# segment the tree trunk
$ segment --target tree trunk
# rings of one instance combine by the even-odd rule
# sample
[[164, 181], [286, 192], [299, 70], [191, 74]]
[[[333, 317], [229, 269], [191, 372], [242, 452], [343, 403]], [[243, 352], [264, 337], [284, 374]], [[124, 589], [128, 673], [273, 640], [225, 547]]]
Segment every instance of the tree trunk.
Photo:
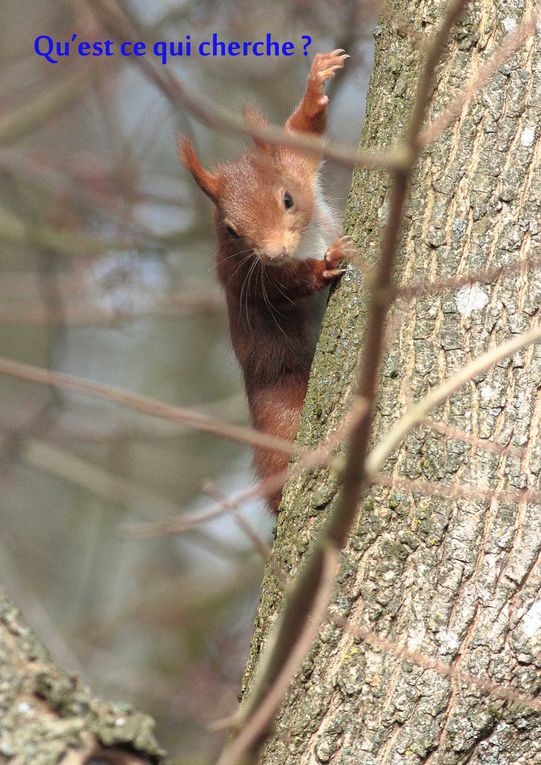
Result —
[[12, 765], [78, 765], [83, 762], [92, 765], [157, 765], [163, 755], [153, 736], [153, 721], [143, 714], [134, 712], [127, 704], [108, 704], [96, 698], [73, 677], [53, 664], [46, 650], [35, 638], [17, 610], [11, 605], [0, 590], [0, 762]]
[[[363, 501], [356, 529], [344, 554], [331, 615], [343, 618], [327, 623], [293, 684], [259, 762], [276, 765], [327, 762], [360, 765], [391, 763], [533, 763], [541, 763], [541, 715], [526, 704], [512, 703], [467, 682], [466, 673], [525, 694], [538, 694], [541, 687], [541, 509], [520, 489], [540, 490], [541, 349], [534, 345], [463, 385], [433, 416], [452, 430], [442, 433], [425, 426], [414, 429], [384, 468], [395, 487], [375, 487]], [[400, 285], [455, 279], [532, 257], [538, 245], [541, 190], [539, 126], [541, 61], [539, 35], [531, 36], [463, 110], [458, 121], [421, 155], [406, 216], [397, 276]], [[541, 286], [536, 268], [509, 269], [499, 277], [470, 284], [459, 283], [397, 303], [389, 324], [390, 341], [382, 369], [374, 436], [378, 440], [414, 400], [490, 347], [536, 322]], [[418, 45], [434, 33], [446, 5], [438, 0], [392, 0], [376, 33], [376, 55], [361, 146], [377, 148], [398, 142], [413, 98], [421, 57]], [[366, 289], [351, 269], [331, 299], [313, 369], [299, 440], [310, 447], [335, 428], [350, 402], [366, 316]], [[455, 28], [437, 72], [437, 86], [430, 110], [432, 120], [467, 84], [534, 4], [502, 0], [475, 0]], [[287, 486], [274, 548], [276, 565], [293, 576], [338, 489], [332, 474], [325, 470], [308, 472]], [[380, 171], [355, 172], [345, 222], [367, 264], [375, 262], [386, 209], [387, 175]], [[266, 573], [246, 681], [249, 685], [259, 652], [282, 602], [282, 587], [269, 567]], [[373, 631], [389, 641], [455, 667], [464, 675], [450, 677], [363, 642], [341, 626], [345, 617], [353, 630]], [[427, 492], [426, 482], [455, 488], [435, 497]], [[478, 491], [487, 489], [514, 493], [489, 499]], [[488, 442], [503, 447], [498, 453], [482, 447]], [[472, 435], [473, 441], [458, 437], [458, 429]]]

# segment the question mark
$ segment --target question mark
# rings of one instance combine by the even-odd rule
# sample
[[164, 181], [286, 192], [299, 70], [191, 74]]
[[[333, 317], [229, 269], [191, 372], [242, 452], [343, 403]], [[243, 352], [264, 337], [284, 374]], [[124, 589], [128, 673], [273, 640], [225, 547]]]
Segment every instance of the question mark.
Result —
[[304, 49], [304, 56], [308, 56], [308, 46], [311, 44], [312, 40], [311, 36], [307, 35], [303, 35], [301, 38], [302, 40], [306, 40], [303, 45]]

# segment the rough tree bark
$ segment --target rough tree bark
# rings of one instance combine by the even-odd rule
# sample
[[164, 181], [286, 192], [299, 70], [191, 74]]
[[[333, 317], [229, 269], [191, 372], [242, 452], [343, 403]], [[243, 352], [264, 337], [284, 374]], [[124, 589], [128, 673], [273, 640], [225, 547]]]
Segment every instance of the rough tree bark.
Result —
[[40, 644], [17, 610], [12, 606], [0, 590], [0, 762], [12, 765], [108, 765], [158, 765], [162, 760], [163, 751], [159, 748], [153, 736], [153, 721], [145, 715], [135, 712], [126, 704], [105, 703], [94, 696], [72, 676], [55, 666], [44, 647]]
[[[362, 504], [356, 529], [343, 558], [331, 614], [423, 654], [454, 665], [459, 670], [532, 695], [541, 690], [541, 505], [518, 495], [519, 489], [540, 489], [541, 349], [537, 346], [516, 354], [465, 385], [433, 417], [476, 438], [478, 446], [422, 426], [413, 431], [385, 467], [392, 478], [457, 485], [467, 496], [428, 496], [425, 491], [409, 493], [408, 487], [374, 488]], [[541, 763], [541, 715], [526, 706], [508, 702], [361, 642], [332, 620], [324, 627], [294, 683], [259, 762], [274, 765], [326, 762], [361, 765], [392, 763], [529, 763]], [[534, 256], [539, 247], [541, 46], [537, 33], [502, 67], [454, 123], [421, 157], [404, 226], [398, 277], [400, 285], [451, 279]], [[409, 404], [483, 351], [536, 322], [541, 295], [539, 271], [531, 268], [506, 272], [499, 278], [425, 294], [397, 305], [390, 323], [391, 339], [383, 367], [374, 438], [380, 437]], [[445, 6], [440, 0], [392, 0], [376, 33], [376, 55], [361, 146], [376, 149], [399, 140], [415, 89], [420, 59], [419, 42], [434, 32]], [[350, 400], [366, 315], [366, 290], [355, 272], [348, 272], [331, 300], [314, 366], [299, 441], [312, 447], [337, 425]], [[432, 118], [462, 89], [534, 3], [511, 0], [473, 0], [451, 37], [437, 75], [437, 86], [430, 112]], [[332, 476], [325, 469], [289, 483], [279, 518], [273, 556], [282, 570], [293, 576], [338, 489]], [[367, 263], [375, 262], [386, 206], [387, 174], [363, 170], [355, 173], [345, 221]], [[245, 685], [249, 687], [257, 657], [283, 600], [282, 585], [267, 568]], [[517, 491], [516, 499], [484, 499], [474, 496], [476, 488]], [[495, 454], [481, 447], [486, 440], [511, 449]]]

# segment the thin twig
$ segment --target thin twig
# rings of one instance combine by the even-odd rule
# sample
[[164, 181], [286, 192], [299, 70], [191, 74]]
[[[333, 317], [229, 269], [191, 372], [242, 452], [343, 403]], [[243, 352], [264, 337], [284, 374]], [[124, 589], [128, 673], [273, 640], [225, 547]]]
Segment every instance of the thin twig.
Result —
[[[447, 433], [450, 437], [468, 441], [475, 446], [501, 453], [516, 454], [516, 450], [481, 440], [459, 430], [450, 430], [442, 424], [426, 419], [429, 411], [445, 400], [455, 391], [485, 369], [541, 338], [541, 326], [522, 334], [499, 346], [467, 364], [454, 375], [432, 390], [418, 402], [409, 406], [405, 414], [390, 430], [381, 442], [377, 444], [366, 459], [365, 468], [367, 479], [374, 484], [391, 485], [388, 478], [378, 473], [385, 460], [402, 441], [409, 430], [421, 424]], [[356, 402], [337, 429], [326, 441], [314, 450], [304, 453], [299, 453], [298, 460], [290, 471], [284, 471], [233, 496], [219, 501], [217, 505], [190, 513], [185, 513], [153, 523], [131, 524], [124, 526], [124, 533], [131, 538], [140, 538], [184, 533], [194, 527], [236, 510], [243, 503], [257, 497], [268, 496], [281, 489], [286, 480], [296, 477], [306, 469], [328, 465], [331, 453], [343, 441], [367, 411], [366, 401]], [[431, 483], [426, 485], [418, 484], [419, 493], [448, 495], [451, 487]], [[486, 499], [494, 495], [488, 489], [485, 493], [474, 487], [468, 489], [463, 487], [466, 497]], [[509, 492], [500, 496], [513, 502], [523, 493]], [[404, 482], [392, 485], [406, 489]], [[414, 491], [417, 483], [408, 488]], [[339, 465], [339, 461], [334, 463], [335, 468]], [[0, 373], [2, 368], [0, 358]]]
[[[487, 679], [483, 679], [461, 670], [458, 666], [440, 661], [396, 643], [371, 631], [364, 630], [349, 623], [342, 624], [344, 633], [400, 658], [404, 659], [421, 668], [434, 671], [439, 675], [463, 684], [470, 688], [475, 688], [488, 695], [493, 695], [500, 698], [536, 711], [541, 711], [541, 700], [529, 694], [525, 694]], [[339, 620], [333, 619], [339, 625]]]
[[6, 326], [20, 325], [27, 326], [40, 326], [54, 324], [116, 326], [151, 316], [181, 316], [198, 314], [223, 313], [225, 305], [222, 294], [212, 290], [199, 293], [183, 290], [157, 295], [153, 305], [129, 308], [103, 308], [98, 305], [82, 305], [72, 298], [61, 309], [48, 306], [39, 307], [29, 300], [22, 307], [19, 303], [15, 306], [7, 301], [0, 309], [0, 324]]
[[473, 501], [496, 501], [503, 503], [515, 504], [521, 501], [537, 504], [541, 504], [541, 492], [524, 489], [509, 490], [491, 489], [483, 489], [478, 486], [467, 485], [458, 481], [452, 484], [425, 480], [420, 478], [412, 479], [397, 477], [381, 473], [377, 473], [374, 477], [372, 485], [383, 486], [412, 494], [417, 494], [425, 496], [436, 496], [451, 499], [463, 499]]
[[534, 255], [509, 264], [500, 266], [490, 269], [478, 271], [463, 275], [435, 281], [419, 281], [409, 284], [393, 288], [393, 295], [397, 298], [407, 299], [425, 295], [429, 295], [449, 290], [455, 291], [461, 287], [480, 283], [493, 283], [502, 276], [517, 274], [530, 268], [539, 268], [541, 264], [541, 255]]
[[63, 78], [51, 82], [46, 89], [41, 89], [33, 100], [9, 111], [5, 111], [0, 118], [0, 143], [5, 144], [22, 138], [30, 132], [43, 124], [52, 116], [65, 109], [84, 94], [84, 87], [95, 77], [95, 73], [84, 66], [74, 71], [69, 71]]
[[211, 482], [205, 482], [203, 489], [204, 493], [224, 505], [235, 522], [252, 543], [254, 547], [259, 553], [265, 562], [271, 561], [271, 549], [261, 538], [245, 517], [230, 503], [225, 495]]
[[102, 468], [92, 464], [88, 461], [36, 438], [31, 438], [26, 440], [16, 453], [18, 458], [38, 469], [47, 471], [96, 495], [115, 503], [121, 504], [130, 509], [135, 509], [142, 517], [151, 518], [161, 513], [170, 514], [176, 510], [174, 504], [149, 491], [144, 487], [120, 476], [114, 475]]
[[140, 248], [142, 243], [130, 238], [108, 239], [90, 236], [39, 224], [35, 224], [22, 220], [4, 208], [0, 208], [0, 240], [15, 245], [37, 246], [70, 256], [109, 253], [113, 250], [122, 250]]
[[519, 458], [523, 457], [523, 450], [518, 447], [513, 447], [510, 442], [506, 445], [501, 445], [497, 443], [465, 431], [459, 428], [429, 418], [425, 418], [421, 424], [435, 431], [445, 435], [450, 439], [461, 441], [471, 445], [474, 450], [480, 449], [485, 451], [489, 451], [502, 456], [513, 456]]
[[290, 686], [293, 679], [301, 665], [306, 654], [316, 638], [327, 612], [333, 590], [338, 567], [338, 551], [333, 547], [328, 547], [323, 552], [321, 580], [309, 614], [303, 624], [303, 628], [275, 680], [255, 712], [230, 745], [223, 752], [216, 765], [236, 765], [244, 755], [250, 751], [265, 734]]
[[210, 433], [239, 442], [291, 455], [294, 451], [293, 443], [250, 428], [227, 423], [189, 409], [165, 403], [153, 398], [63, 373], [51, 371], [0, 357], [0, 373], [21, 380], [71, 390], [119, 404], [152, 416], [183, 423], [197, 430]]
[[[228, 111], [217, 106], [215, 102], [193, 94], [170, 72], [161, 67], [147, 56], [130, 58], [135, 65], [139, 66], [149, 80], [153, 82], [171, 103], [175, 110], [186, 109], [203, 123], [214, 129], [226, 130], [235, 134], [248, 136], [282, 146], [302, 150], [309, 153], [325, 156], [349, 167], [353, 166], [369, 168], [389, 168], [402, 167], [407, 160], [401, 147], [379, 151], [360, 151], [325, 139], [298, 133], [284, 131], [282, 127], [269, 124], [263, 126], [250, 124], [234, 116]], [[118, 5], [102, 0], [93, 0], [91, 8], [110, 33], [121, 40], [133, 39], [130, 27], [141, 37], [141, 33], [134, 19], [119, 11]]]
[[343, 463], [339, 458], [331, 458], [332, 452], [345, 441], [356, 424], [366, 413], [366, 403], [356, 399], [351, 409], [344, 417], [334, 432], [322, 443], [313, 450], [305, 452], [298, 452], [297, 460], [291, 468], [274, 475], [267, 479], [247, 488], [209, 508], [187, 513], [155, 523], [130, 524], [123, 528], [127, 536], [138, 538], [174, 534], [181, 534], [194, 527], [213, 520], [238, 508], [246, 502], [256, 498], [270, 496], [281, 489], [287, 480], [292, 480], [310, 468], [326, 466], [336, 469]]
[[386, 459], [403, 440], [409, 431], [418, 424], [423, 422], [430, 411], [446, 400], [461, 386], [506, 357], [528, 346], [541, 340], [541, 326], [537, 326], [489, 350], [481, 356], [472, 360], [456, 373], [439, 385], [434, 388], [415, 404], [409, 406], [404, 415], [394, 424], [383, 438], [379, 441], [366, 458], [365, 469], [367, 476], [372, 477], [383, 465]]

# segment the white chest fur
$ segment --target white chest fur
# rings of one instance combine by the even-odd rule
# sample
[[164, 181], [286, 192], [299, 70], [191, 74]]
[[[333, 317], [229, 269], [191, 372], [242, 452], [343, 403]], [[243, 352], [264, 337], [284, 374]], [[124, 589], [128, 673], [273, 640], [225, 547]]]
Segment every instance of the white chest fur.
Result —
[[313, 259], [318, 260], [322, 260], [329, 245], [336, 239], [339, 234], [339, 228], [336, 214], [327, 203], [323, 195], [318, 181], [316, 184], [315, 196], [314, 213], [310, 222], [306, 230], [303, 234], [299, 245], [294, 255], [302, 260]]

